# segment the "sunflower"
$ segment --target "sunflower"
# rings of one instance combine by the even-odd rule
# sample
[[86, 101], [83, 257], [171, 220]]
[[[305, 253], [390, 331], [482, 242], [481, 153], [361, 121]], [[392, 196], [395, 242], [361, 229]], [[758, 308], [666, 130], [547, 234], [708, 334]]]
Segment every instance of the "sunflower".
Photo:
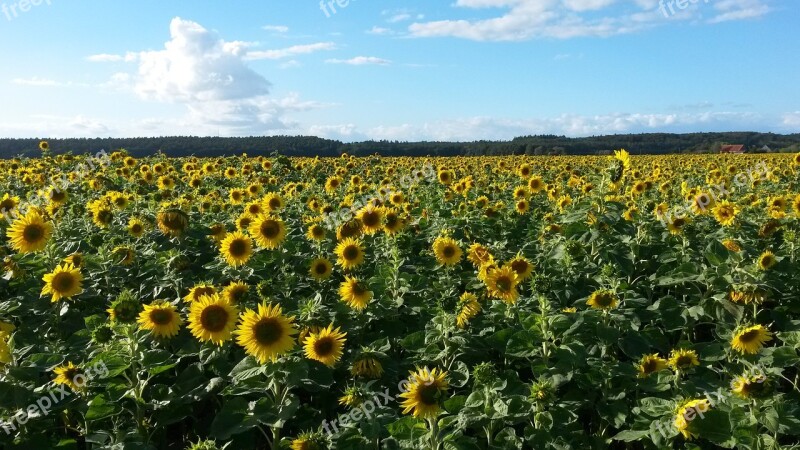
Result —
[[690, 222], [686, 217], [673, 217], [668, 224], [667, 227], [671, 235], [677, 235], [681, 233], [686, 225]]
[[360, 377], [374, 379], [380, 378], [384, 372], [383, 366], [379, 360], [369, 354], [362, 354], [353, 363], [350, 370], [351, 374], [355, 377]]
[[677, 409], [673, 423], [675, 427], [683, 436], [687, 440], [697, 437], [696, 433], [690, 430], [690, 424], [695, 418], [700, 417], [711, 409], [710, 401], [704, 397], [703, 399], [696, 399], [687, 401], [681, 404]]
[[125, 290], [113, 301], [107, 311], [112, 321], [123, 323], [132, 323], [136, 321], [142, 308], [140, 301], [129, 291]]
[[480, 267], [486, 264], [492, 263], [494, 261], [494, 257], [491, 254], [489, 249], [481, 244], [477, 243], [473, 243], [467, 250], [467, 259], [476, 267]]
[[344, 270], [349, 270], [361, 265], [364, 261], [364, 248], [360, 240], [351, 238], [346, 238], [337, 245], [334, 251], [337, 256], [337, 264], [341, 266]]
[[696, 351], [680, 349], [678, 350], [673, 350], [670, 355], [669, 362], [669, 366], [676, 370], [683, 370], [700, 364]]
[[384, 208], [384, 227], [383, 229], [386, 234], [390, 236], [397, 234], [406, 224], [406, 220], [402, 217], [397, 209], [393, 208]]
[[309, 273], [312, 277], [318, 281], [321, 281], [329, 278], [332, 274], [333, 264], [328, 260], [324, 258], [317, 258], [311, 261], [309, 269]]
[[741, 245], [736, 240], [732, 239], [726, 239], [722, 241], [723, 246], [725, 246], [729, 251], [737, 253], [741, 251], [742, 249]]
[[657, 354], [652, 354], [644, 355], [637, 366], [640, 378], [645, 378], [652, 374], [667, 368], [668, 364], [667, 360], [663, 359]]
[[588, 305], [595, 309], [608, 310], [615, 308], [618, 303], [618, 299], [614, 293], [605, 289], [597, 290], [592, 293], [586, 303]]
[[339, 291], [340, 299], [350, 307], [359, 311], [365, 309], [373, 297], [373, 292], [369, 290], [365, 284], [353, 277], [347, 276], [345, 280], [340, 284]]
[[235, 328], [238, 317], [238, 313], [237, 308], [226, 299], [219, 295], [204, 295], [197, 301], [193, 302], [190, 307], [188, 316], [189, 328], [193, 335], [201, 341], [220, 345], [231, 338], [231, 333]]
[[211, 296], [217, 293], [217, 289], [213, 285], [206, 283], [199, 283], [192, 287], [187, 295], [183, 298], [184, 302], [193, 302], [199, 300], [203, 296], [207, 295]]
[[792, 204], [792, 209], [796, 217], [800, 218], [800, 194], [799, 194], [793, 199]]
[[127, 229], [128, 233], [132, 236], [138, 238], [142, 236], [146, 230], [146, 226], [142, 220], [138, 218], [130, 218]]
[[183, 321], [173, 305], [165, 301], [157, 301], [148, 305], [144, 305], [144, 310], [140, 312], [137, 321], [141, 329], [148, 330], [157, 338], [170, 338], [176, 336], [178, 333]]
[[247, 297], [250, 290], [250, 286], [243, 282], [239, 281], [235, 281], [223, 288], [221, 295], [225, 298], [232, 304], [239, 304], [243, 302]]
[[769, 391], [769, 383], [764, 375], [753, 376], [749, 375], [741, 375], [743, 376], [738, 376], [731, 382], [731, 390], [734, 394], [743, 399], [756, 398], [760, 397]]
[[83, 254], [79, 252], [76, 252], [64, 258], [63, 261], [65, 263], [71, 264], [77, 268], [83, 267], [84, 258]]
[[236, 231], [229, 234], [222, 240], [220, 248], [221, 254], [229, 265], [233, 267], [238, 267], [247, 263], [252, 255], [252, 239], [240, 231]]
[[323, 450], [327, 449], [326, 440], [320, 433], [312, 433], [309, 432], [301, 434], [296, 438], [291, 441], [290, 448], [292, 450]]
[[518, 282], [521, 283], [531, 278], [534, 268], [532, 264], [524, 257], [519, 252], [513, 259], [506, 263], [506, 265], [512, 268], [516, 273], [518, 277]]
[[11, 247], [20, 253], [29, 253], [42, 251], [45, 247], [51, 236], [53, 231], [53, 226], [50, 222], [46, 222], [37, 210], [31, 208], [26, 215], [16, 219], [7, 230], [7, 237], [9, 238]]
[[249, 233], [253, 236], [260, 247], [267, 249], [276, 249], [282, 244], [286, 237], [287, 232], [285, 223], [281, 219], [271, 216], [261, 215], [249, 224]]
[[324, 227], [316, 223], [309, 226], [306, 233], [306, 237], [310, 240], [319, 242], [325, 239], [326, 235], [326, 231]]
[[117, 246], [111, 251], [112, 260], [116, 263], [124, 266], [128, 266], [133, 264], [136, 255], [134, 250], [128, 246]]
[[257, 359], [259, 363], [263, 364], [268, 361], [275, 361], [278, 357], [291, 351], [295, 345], [294, 336], [299, 333], [293, 322], [295, 317], [287, 317], [283, 315], [282, 308], [278, 305], [269, 305], [262, 303], [258, 308], [257, 312], [250, 309], [245, 310], [240, 324], [235, 332], [237, 343], [244, 348], [247, 354]]
[[83, 391], [88, 380], [82, 369], [70, 362], [67, 363], [54, 368], [53, 372], [56, 376], [53, 382], [57, 385], [65, 385], [77, 392]]
[[518, 274], [509, 266], [504, 266], [501, 268], [496, 268], [487, 272], [485, 279], [485, 283], [487, 287], [488, 292], [491, 297], [505, 301], [507, 303], [514, 303], [519, 296], [517, 285], [519, 282]]
[[310, 359], [318, 361], [331, 368], [340, 360], [343, 354], [344, 345], [346, 341], [346, 333], [342, 333], [339, 328], [333, 329], [333, 323], [326, 328], [321, 329], [318, 333], [311, 332], [304, 342], [304, 348], [306, 357]]
[[759, 256], [757, 264], [760, 270], [765, 271], [770, 269], [777, 264], [778, 261], [774, 253], [768, 250], [764, 252]]
[[459, 297], [458, 313], [456, 318], [457, 326], [460, 328], [465, 328], [469, 321], [477, 315], [481, 311], [481, 306], [474, 294], [466, 292]]
[[265, 194], [262, 200], [262, 204], [265, 208], [271, 212], [277, 212], [281, 210], [285, 207], [285, 203], [283, 199], [280, 194], [273, 192]]
[[39, 149], [42, 151], [48, 151], [50, 148], [48, 141], [43, 140], [39, 142]]
[[456, 241], [448, 237], [437, 237], [433, 244], [433, 251], [437, 261], [441, 264], [447, 266], [454, 266], [460, 261], [463, 255], [463, 252]]
[[359, 210], [356, 216], [359, 221], [361, 222], [364, 233], [368, 235], [372, 235], [383, 229], [384, 219], [384, 212], [383, 208], [370, 205]]
[[756, 325], [742, 328], [735, 332], [730, 344], [733, 349], [741, 353], [752, 354], [758, 353], [765, 344], [773, 339], [772, 334], [767, 328], [762, 325]]
[[20, 198], [17, 196], [10, 196], [6, 192], [0, 200], [0, 214], [6, 215], [12, 211], [18, 206], [20, 202]]
[[45, 284], [41, 292], [42, 296], [51, 294], [51, 302], [57, 302], [63, 298], [68, 299], [83, 292], [82, 285], [83, 277], [78, 268], [69, 263], [65, 263], [58, 266], [50, 273], [44, 275], [43, 280]]
[[171, 237], [178, 237], [182, 235], [189, 226], [189, 216], [181, 210], [171, 209], [159, 212], [157, 216], [157, 224], [162, 233]]
[[406, 414], [412, 413], [415, 418], [429, 419], [435, 419], [441, 410], [440, 404], [449, 386], [446, 380], [447, 372], [435, 368], [431, 371], [427, 367], [423, 368], [419, 368], [415, 371], [410, 372], [410, 376], [405, 383], [405, 391], [399, 395], [403, 400], [400, 405], [403, 409], [403, 413]]
[[740, 211], [738, 206], [726, 200], [717, 203], [712, 210], [714, 216], [718, 223], [723, 226], [728, 227], [733, 225], [736, 217]]

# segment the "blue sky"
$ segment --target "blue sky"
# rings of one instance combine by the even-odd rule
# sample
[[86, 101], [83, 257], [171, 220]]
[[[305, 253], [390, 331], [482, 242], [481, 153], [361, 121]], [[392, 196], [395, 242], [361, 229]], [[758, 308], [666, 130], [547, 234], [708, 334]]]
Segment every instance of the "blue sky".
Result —
[[338, 139], [443, 140], [509, 139], [524, 134], [560, 134], [576, 136], [619, 133], [753, 130], [800, 133], [800, 60], [798, 54], [800, 10], [792, 0], [451, 0], [332, 0], [172, 1], [136, 0], [0, 0], [0, 137], [51, 137], [310, 134]]

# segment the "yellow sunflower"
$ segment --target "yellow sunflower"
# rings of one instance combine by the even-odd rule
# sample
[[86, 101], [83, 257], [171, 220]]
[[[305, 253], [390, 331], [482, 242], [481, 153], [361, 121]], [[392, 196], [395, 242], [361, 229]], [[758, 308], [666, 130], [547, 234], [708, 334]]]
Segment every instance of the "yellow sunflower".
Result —
[[494, 262], [494, 258], [491, 254], [489, 249], [481, 244], [477, 243], [473, 243], [467, 250], [467, 259], [476, 267], [480, 267], [490, 263]]
[[534, 268], [531, 262], [529, 261], [519, 253], [513, 258], [513, 259], [506, 263], [506, 265], [512, 268], [518, 277], [518, 282], [521, 283], [531, 278]]
[[673, 423], [676, 429], [682, 434], [685, 439], [690, 440], [697, 437], [697, 434], [690, 430], [690, 426], [693, 420], [700, 417], [711, 409], [710, 401], [707, 398], [686, 401], [678, 407]]
[[586, 303], [586, 304], [595, 309], [608, 310], [615, 308], [618, 303], [618, 299], [614, 293], [605, 289], [601, 289], [592, 293]]
[[452, 266], [457, 264], [462, 258], [463, 252], [456, 241], [448, 237], [438, 237], [433, 244], [433, 251], [436, 258], [439, 263], [446, 266]]
[[242, 316], [241, 322], [236, 331], [237, 343], [244, 348], [246, 353], [254, 357], [262, 364], [268, 361], [275, 361], [278, 357], [291, 351], [295, 345], [294, 336], [299, 333], [293, 322], [295, 317], [288, 317], [283, 315], [282, 308], [278, 305], [269, 305], [263, 303], [258, 306], [258, 312], [247, 308]]
[[70, 362], [66, 363], [53, 369], [53, 372], [56, 376], [53, 382], [57, 385], [65, 385], [74, 391], [79, 392], [83, 391], [85, 388], [88, 380], [82, 369]]
[[138, 238], [142, 236], [146, 230], [146, 226], [142, 220], [137, 218], [130, 218], [127, 229], [128, 233], [132, 236]]
[[669, 364], [674, 370], [684, 370], [694, 366], [698, 366], [700, 363], [696, 351], [680, 349], [678, 350], [673, 350], [670, 355]]
[[192, 287], [187, 295], [182, 299], [186, 302], [193, 302], [199, 300], [203, 296], [207, 295], [211, 296], [217, 293], [217, 289], [210, 284], [206, 283], [199, 283]]
[[238, 313], [237, 308], [226, 299], [217, 294], [208, 296], [202, 296], [198, 301], [192, 302], [189, 311], [188, 319], [189, 323], [189, 329], [196, 338], [204, 342], [211, 342], [217, 345], [220, 345], [231, 338], [231, 333], [235, 328], [238, 317]]
[[663, 359], [657, 354], [652, 354], [644, 355], [637, 367], [640, 378], [645, 378], [652, 374], [667, 368], [668, 364], [667, 360]]
[[233, 267], [238, 267], [247, 263], [252, 255], [252, 239], [240, 231], [236, 231], [229, 234], [222, 240], [220, 248], [221, 254], [229, 265]]
[[228, 285], [223, 288], [221, 295], [225, 298], [232, 304], [238, 304], [245, 300], [248, 294], [250, 289], [249, 285], [243, 282], [239, 281], [234, 281]]
[[471, 319], [475, 317], [481, 311], [481, 306], [474, 294], [468, 292], [464, 292], [459, 299], [458, 311], [456, 319], [457, 325], [460, 328], [465, 328]]
[[776, 265], [778, 261], [774, 253], [768, 250], [760, 255], [757, 262], [759, 270], [765, 271], [770, 269]]
[[282, 244], [286, 237], [287, 232], [285, 223], [281, 219], [274, 217], [265, 215], [261, 215], [249, 225], [249, 233], [253, 236], [260, 247], [267, 249], [276, 249]]
[[64, 298], [68, 299], [83, 292], [82, 285], [83, 277], [78, 268], [69, 263], [65, 263], [58, 266], [50, 273], [44, 275], [43, 280], [45, 284], [41, 292], [42, 296], [51, 294], [51, 302], [57, 302]]
[[332, 323], [326, 328], [322, 329], [318, 332], [311, 332], [304, 342], [304, 350], [307, 358], [318, 361], [329, 367], [333, 367], [342, 357], [344, 348], [346, 333], [342, 333], [339, 328], [334, 329]]
[[311, 261], [309, 269], [309, 273], [315, 280], [320, 281], [327, 279], [332, 275], [333, 264], [325, 258], [317, 258]]
[[446, 379], [447, 373], [436, 368], [430, 370], [426, 367], [411, 372], [405, 386], [405, 391], [399, 395], [403, 400], [400, 405], [403, 409], [403, 413], [406, 414], [412, 413], [414, 417], [424, 419], [435, 419], [441, 410], [441, 403], [449, 385]]
[[354, 277], [347, 276], [345, 280], [340, 285], [339, 290], [339, 294], [342, 301], [352, 308], [360, 311], [361, 310], [365, 309], [373, 297], [373, 293], [365, 284]]
[[376, 358], [368, 354], [359, 356], [354, 362], [350, 370], [352, 376], [376, 379], [380, 378], [384, 372], [381, 362]]
[[29, 253], [42, 251], [45, 247], [51, 236], [53, 231], [53, 225], [45, 220], [36, 209], [31, 209], [26, 215], [16, 219], [7, 230], [7, 237], [9, 238], [11, 247], [20, 253]]
[[141, 329], [148, 330], [155, 336], [159, 338], [170, 338], [177, 335], [183, 322], [183, 320], [176, 310], [175, 306], [165, 301], [157, 301], [148, 305], [144, 305], [144, 310], [140, 312], [137, 321]]
[[726, 200], [724, 200], [716, 204], [712, 210], [713, 215], [719, 224], [726, 227], [732, 226], [734, 224], [736, 217], [740, 211], [737, 205]]
[[364, 262], [365, 256], [364, 248], [360, 240], [351, 238], [344, 238], [336, 247], [334, 251], [337, 256], [337, 264], [346, 270], [350, 270], [360, 265]]
[[735, 332], [731, 342], [731, 347], [735, 350], [741, 353], [752, 354], [757, 354], [766, 343], [772, 340], [772, 334], [767, 328], [760, 324], [752, 326], [741, 328]]
[[504, 266], [501, 268], [496, 268], [487, 272], [485, 278], [485, 282], [488, 292], [491, 297], [505, 301], [507, 303], [515, 303], [519, 296], [517, 288], [519, 281], [517, 273], [510, 266]]

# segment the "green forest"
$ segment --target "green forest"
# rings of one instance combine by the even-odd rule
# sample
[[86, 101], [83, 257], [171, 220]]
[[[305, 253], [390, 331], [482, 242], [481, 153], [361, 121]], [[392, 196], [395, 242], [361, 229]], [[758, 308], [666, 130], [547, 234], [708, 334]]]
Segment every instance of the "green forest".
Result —
[[19, 156], [36, 156], [39, 152], [39, 142], [43, 139], [48, 141], [53, 152], [57, 154], [67, 153], [80, 154], [107, 150], [126, 149], [132, 156], [143, 157], [161, 152], [174, 157], [193, 155], [203, 157], [238, 155], [244, 153], [253, 156], [270, 154], [276, 152], [288, 156], [312, 156], [331, 157], [345, 153], [361, 156], [375, 154], [386, 156], [466, 156], [523, 154], [532, 155], [582, 155], [605, 154], [621, 147], [634, 154], [701, 153], [716, 153], [722, 144], [744, 144], [748, 152], [797, 152], [800, 148], [800, 134], [785, 135], [770, 133], [744, 132], [677, 134], [660, 133], [613, 135], [573, 138], [553, 135], [524, 136], [508, 141], [442, 142], [367, 141], [352, 143], [306, 136], [212, 137], [191, 137], [187, 136], [138, 138], [0, 139], [0, 158], [8, 159]]

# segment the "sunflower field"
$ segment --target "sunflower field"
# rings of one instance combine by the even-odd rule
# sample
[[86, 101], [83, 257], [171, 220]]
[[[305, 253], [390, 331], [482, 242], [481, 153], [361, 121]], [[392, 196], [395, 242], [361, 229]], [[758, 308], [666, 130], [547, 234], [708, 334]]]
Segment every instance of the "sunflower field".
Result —
[[55, 155], [43, 141], [41, 158], [0, 160], [0, 274], [0, 448], [7, 449], [575, 449], [800, 449], [800, 154], [631, 156], [622, 149], [609, 156], [580, 157], [308, 158], [264, 157], [170, 158], [162, 154], [137, 160], [122, 150], [100, 155]]

